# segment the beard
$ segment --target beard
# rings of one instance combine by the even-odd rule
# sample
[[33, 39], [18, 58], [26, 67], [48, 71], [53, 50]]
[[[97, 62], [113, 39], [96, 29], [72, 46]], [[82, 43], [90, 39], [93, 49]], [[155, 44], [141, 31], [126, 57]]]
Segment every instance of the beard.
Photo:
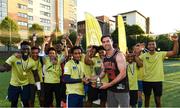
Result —
[[108, 46], [106, 46], [103, 48], [107, 51], [111, 50], [111, 48], [108, 44]]

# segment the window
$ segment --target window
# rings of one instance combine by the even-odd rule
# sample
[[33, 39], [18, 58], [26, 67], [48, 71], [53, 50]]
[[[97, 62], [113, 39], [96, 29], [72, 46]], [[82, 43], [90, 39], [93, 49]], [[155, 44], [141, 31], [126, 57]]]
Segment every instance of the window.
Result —
[[32, 24], [30, 22], [28, 25], [28, 28], [32, 27]]
[[28, 16], [28, 20], [32, 20], [31, 21], [33, 20], [33, 16]]
[[50, 27], [48, 26], [44, 26], [44, 30], [50, 31]]
[[42, 11], [40, 11], [40, 14], [45, 16], [50, 17], [50, 13]]
[[50, 0], [42, 0], [45, 2], [50, 3]]
[[126, 21], [127, 17], [125, 16], [123, 16], [123, 21]]
[[22, 9], [26, 10], [27, 8], [27, 6], [22, 4], [18, 4], [18, 8], [21, 9]]
[[33, 12], [33, 8], [28, 8], [29, 13], [30, 12]]
[[40, 7], [45, 9], [50, 10], [50, 6], [42, 4], [40, 4]]
[[27, 14], [26, 13], [22, 13], [18, 12], [17, 16], [18, 14], [18, 16], [23, 18], [27, 18]]
[[27, 22], [19, 21], [18, 20], [18, 25], [22, 26], [26, 26], [27, 28]]
[[48, 19], [40, 18], [40, 22], [48, 24], [50, 24], [50, 20]]
[[28, 0], [28, 3], [32, 5], [33, 5], [33, 1], [32, 0]]

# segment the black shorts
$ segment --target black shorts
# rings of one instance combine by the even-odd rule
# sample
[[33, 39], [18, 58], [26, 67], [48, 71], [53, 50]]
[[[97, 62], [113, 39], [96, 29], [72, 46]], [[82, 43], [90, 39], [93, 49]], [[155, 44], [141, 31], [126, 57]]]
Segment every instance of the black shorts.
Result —
[[64, 82], [61, 82], [61, 100], [65, 102], [66, 102], [66, 96], [67, 98], [66, 93], [66, 86]]
[[155, 96], [162, 96], [162, 82], [147, 82], [143, 81], [143, 91], [145, 95], [146, 96], [150, 96], [153, 89], [154, 95]]
[[21, 86], [17, 86], [9, 85], [8, 92], [8, 97], [9, 101], [18, 101], [18, 98], [21, 97], [21, 101], [26, 102], [28, 102], [30, 98], [30, 85], [28, 84], [29, 85]]
[[96, 101], [94, 100], [100, 99], [102, 101], [107, 101], [107, 90], [100, 89], [96, 88], [91, 87], [93, 86], [88, 86], [88, 101]]
[[138, 90], [131, 90], [129, 91], [130, 99], [130, 104], [131, 106], [135, 106], [137, 104], [138, 96]]
[[41, 90], [39, 91], [38, 92], [37, 88], [35, 84], [30, 84], [30, 101], [34, 103], [36, 94], [37, 93], [39, 100], [42, 99], [44, 99], [45, 94], [44, 91], [44, 83], [41, 83]]

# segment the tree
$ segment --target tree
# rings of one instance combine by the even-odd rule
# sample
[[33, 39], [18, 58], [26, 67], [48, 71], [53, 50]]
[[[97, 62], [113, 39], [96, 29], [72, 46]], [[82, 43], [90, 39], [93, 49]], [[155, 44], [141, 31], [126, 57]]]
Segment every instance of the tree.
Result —
[[36, 23], [32, 24], [32, 27], [29, 28], [29, 33], [31, 34], [35, 33], [41, 35], [43, 34], [44, 30], [42, 26]]
[[[138, 42], [138, 40], [139, 38], [141, 42], [143, 38], [144, 39], [148, 39], [141, 34], [144, 34], [144, 31], [141, 29], [142, 28], [137, 25], [132, 25], [132, 26], [125, 24], [125, 28], [126, 36], [127, 44], [128, 48], [130, 48]], [[116, 29], [111, 35], [115, 44], [118, 44], [118, 28], [116, 28]], [[138, 37], [139, 34], [140, 37]]]
[[[74, 31], [70, 33], [69, 38], [71, 40], [73, 45], [75, 45], [75, 44], [77, 37], [77, 33], [78, 32]], [[86, 50], [86, 36], [84, 34], [81, 41], [81, 43], [80, 43], [84, 51]]]
[[167, 34], [163, 35], [158, 36], [156, 40], [157, 46], [159, 48], [163, 51], [167, 51], [172, 49], [173, 46], [173, 42], [169, 40], [171, 39], [169, 39]]
[[2, 21], [0, 25], [0, 29], [3, 31], [9, 31], [14, 32], [18, 32], [19, 29], [17, 23], [8, 17], [5, 17]]
[[70, 33], [69, 38], [72, 42], [72, 43], [74, 46], [77, 38], [77, 33], [74, 31]]
[[125, 24], [126, 35], [127, 43], [128, 48], [130, 48], [135, 45], [138, 41], [137, 42], [138, 36], [140, 36], [141, 35], [141, 38], [143, 33], [144, 35], [144, 32], [141, 28], [140, 26], [136, 25], [130, 25], [132, 26]]
[[19, 43], [21, 40], [20, 36], [18, 32], [19, 29], [17, 23], [8, 17], [5, 17], [2, 21], [0, 25], [1, 32], [0, 35], [0, 42], [5, 45], [8, 46], [8, 50], [9, 52], [10, 48], [12, 45], [13, 44]]
[[111, 35], [114, 43], [118, 43], [118, 28], [115, 29], [115, 30]]
[[126, 35], [137, 35], [144, 34], [145, 33], [140, 26], [136, 25], [130, 25], [132, 26], [125, 24]]
[[43, 41], [44, 30], [42, 26], [36, 23], [32, 24], [32, 27], [29, 28], [29, 37], [28, 35], [29, 40], [33, 41], [33, 40], [32, 37], [33, 39], [33, 34], [37, 36], [36, 45], [38, 42], [38, 45], [40, 45], [44, 42]]

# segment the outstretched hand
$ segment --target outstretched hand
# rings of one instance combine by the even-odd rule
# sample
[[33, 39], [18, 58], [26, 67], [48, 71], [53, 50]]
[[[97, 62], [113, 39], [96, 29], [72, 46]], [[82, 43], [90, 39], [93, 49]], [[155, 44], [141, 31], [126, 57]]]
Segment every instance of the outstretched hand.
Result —
[[54, 39], [56, 36], [57, 35], [53, 32], [50, 36], [51, 39]]
[[178, 35], [176, 34], [174, 34], [170, 36], [170, 40], [174, 41], [178, 41]]
[[80, 33], [79, 32], [77, 38], [80, 39], [82, 39], [83, 35]]

